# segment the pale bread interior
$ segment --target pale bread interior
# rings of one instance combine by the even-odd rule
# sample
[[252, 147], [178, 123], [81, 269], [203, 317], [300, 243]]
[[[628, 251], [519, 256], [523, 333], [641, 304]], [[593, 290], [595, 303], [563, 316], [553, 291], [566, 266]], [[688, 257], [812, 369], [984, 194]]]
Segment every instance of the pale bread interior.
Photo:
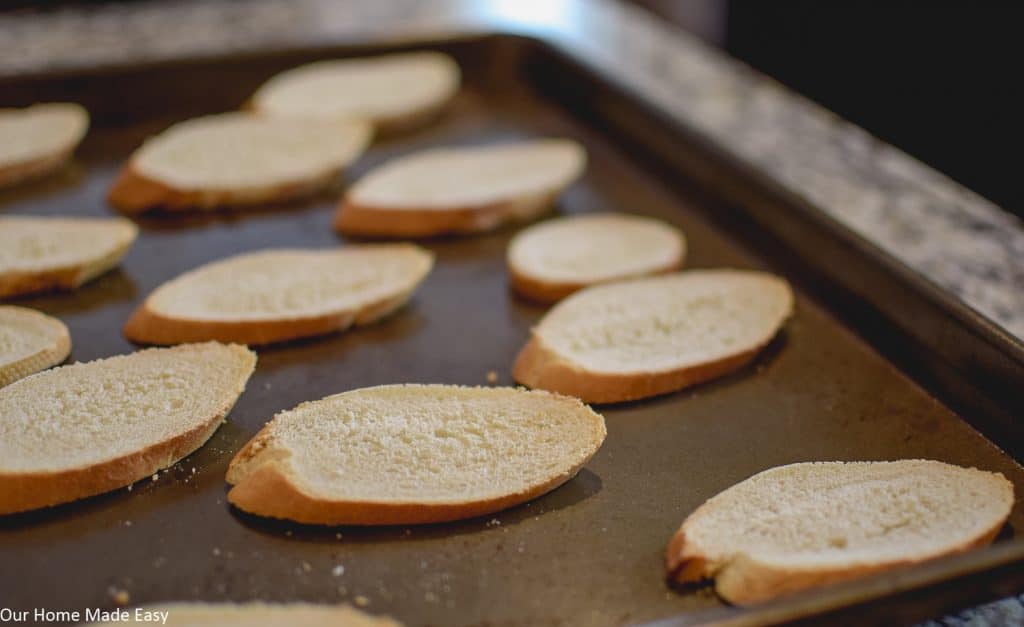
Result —
[[[33, 360], [34, 369], [40, 369], [59, 362], [65, 358], [70, 347], [70, 340], [67, 328], [60, 320], [28, 308], [13, 306], [0, 306], [0, 386], [9, 383], [8, 378], [15, 376], [19, 378], [27, 373], [6, 371], [14, 365]], [[35, 357], [52, 353], [51, 364], [35, 363]]]
[[208, 343], [149, 350], [56, 368], [16, 381], [0, 390], [0, 473], [45, 473], [87, 467], [129, 455], [181, 435], [204, 424], [233, 403], [255, 365], [255, 354], [239, 345]]
[[587, 284], [641, 275], [678, 265], [685, 255], [685, 239], [678, 229], [655, 219], [625, 214], [600, 213], [565, 217], [546, 221], [523, 230], [510, 243], [507, 257], [509, 266], [517, 273], [535, 280], [550, 283]]
[[[277, 604], [254, 602], [238, 604], [230, 603], [177, 602], [141, 607], [144, 612], [167, 612], [166, 627], [220, 627], [224, 626], [255, 627], [400, 627], [401, 623], [384, 616], [374, 616], [344, 605], [320, 605], [308, 603]], [[101, 627], [120, 627], [125, 622], [98, 622], [89, 624]], [[128, 610], [134, 617], [135, 608]]]
[[739, 556], [792, 569], [827, 569], [901, 561], [918, 561], [942, 554], [959, 545], [968, 545], [998, 526], [1008, 516], [1014, 500], [1012, 484], [999, 474], [922, 459], [891, 462], [822, 462], [793, 464], [764, 471], [713, 497], [685, 521], [683, 529], [689, 553], [709, 561], [711, 570], [724, 567]]
[[793, 295], [785, 280], [766, 273], [735, 270], [691, 270], [666, 275], [589, 287], [563, 300], [548, 313], [533, 331], [545, 347], [564, 359], [589, 372], [634, 374], [675, 370], [701, 364], [752, 350], [768, 342], [792, 311]]
[[355, 310], [410, 291], [418, 285], [430, 270], [433, 260], [431, 253], [412, 244], [373, 244], [321, 250], [284, 249], [267, 250], [243, 254], [210, 263], [188, 272], [160, 286], [147, 299], [145, 308], [161, 316], [181, 319], [229, 321], [276, 320], [287, 318], [302, 318]]
[[273, 116], [314, 119], [367, 119], [374, 121], [400, 118], [438, 107], [452, 97], [460, 86], [459, 66], [447, 55], [433, 52], [416, 52], [376, 57], [322, 61], [300, 66], [277, 75], [260, 87], [251, 99], [256, 112]]
[[582, 147], [573, 141], [561, 139], [546, 139], [496, 145], [455, 147], [423, 150], [392, 161], [370, 172], [354, 184], [347, 194], [346, 201], [364, 208], [391, 209], [446, 210], [478, 207], [557, 192], [581, 175], [585, 162], [585, 153]]
[[89, 115], [81, 106], [71, 103], [45, 103], [21, 109], [0, 109], [0, 169], [28, 163], [48, 158], [73, 149], [85, 135], [89, 122]]
[[149, 140], [132, 156], [131, 167], [137, 174], [177, 190], [230, 191], [300, 184], [313, 179], [320, 179], [340, 170], [356, 159], [370, 142], [371, 130], [366, 123], [352, 120], [320, 121], [273, 119], [236, 112], [201, 117], [176, 124]]
[[5, 216], [0, 218], [0, 272], [41, 272], [54, 269], [86, 266], [127, 248], [136, 239], [138, 228], [130, 221], [123, 218], [84, 218]]
[[578, 400], [545, 392], [506, 388], [474, 388], [444, 385], [389, 385], [351, 391], [300, 405], [277, 415], [258, 438], [252, 457], [236, 458], [228, 472], [228, 481], [236, 485], [264, 462], [286, 460], [289, 476], [307, 496], [327, 501], [387, 503], [454, 504], [487, 500], [527, 491], [575, 470], [596, 451], [605, 437], [604, 419]]

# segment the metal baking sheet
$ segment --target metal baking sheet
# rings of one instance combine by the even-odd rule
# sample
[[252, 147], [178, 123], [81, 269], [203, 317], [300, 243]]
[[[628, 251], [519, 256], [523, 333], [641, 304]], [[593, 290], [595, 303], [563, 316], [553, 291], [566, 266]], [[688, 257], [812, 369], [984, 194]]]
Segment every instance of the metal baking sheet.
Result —
[[[234, 410], [206, 446], [153, 479], [116, 492], [43, 511], [0, 518], [0, 605], [16, 609], [114, 607], [114, 592], [127, 591], [131, 605], [175, 600], [356, 602], [414, 625], [615, 625], [667, 619], [677, 625], [713, 621], [763, 622], [822, 620], [822, 613], [860, 604], [900, 622], [919, 619], [972, 591], [981, 601], [1020, 581], [1004, 573], [1023, 557], [1024, 506], [1019, 500], [994, 550], [751, 610], [725, 608], [708, 588], [672, 589], [663, 580], [663, 547], [685, 516], [710, 496], [763, 469], [797, 461], [929, 458], [1003, 472], [1024, 495], [1024, 469], [990, 439], [1010, 432], [989, 422], [1001, 403], [970, 386], [950, 401], [938, 378], [916, 367], [923, 357], [900, 344], [898, 331], [881, 332], [861, 298], [842, 296], [755, 225], [752, 205], [725, 199], [702, 177], [645, 150], [651, 139], [614, 120], [646, 116], [614, 87], [531, 39], [495, 36], [431, 44], [459, 58], [466, 84], [448, 112], [423, 131], [381, 139], [351, 171], [352, 179], [396, 155], [431, 146], [546, 136], [569, 136], [584, 143], [591, 157], [586, 175], [560, 202], [558, 212], [623, 211], [653, 216], [680, 226], [688, 236], [688, 267], [753, 267], [782, 273], [798, 290], [796, 315], [753, 365], [733, 375], [686, 391], [640, 402], [599, 407], [610, 431], [604, 446], [575, 479], [544, 497], [493, 516], [451, 524], [371, 529], [309, 527], [251, 517], [226, 505], [224, 476], [229, 459], [274, 413], [311, 399], [359, 387], [400, 382], [485, 384], [489, 370], [508, 386], [512, 360], [545, 309], [517, 299], [508, 289], [503, 252], [516, 227], [477, 237], [428, 240], [438, 264], [407, 308], [379, 324], [336, 335], [260, 350], [257, 370]], [[260, 55], [137, 67], [126, 64], [83, 74], [27, 77], [0, 85], [0, 106], [69, 98], [84, 103], [93, 112], [93, 128], [70, 165], [52, 178], [0, 193], [0, 214], [109, 216], [104, 194], [122, 162], [146, 136], [186, 117], [237, 108], [266, 77], [302, 61], [381, 50], [279, 50]], [[121, 267], [72, 294], [50, 295], [18, 301], [64, 319], [74, 338], [72, 359], [83, 361], [132, 351], [120, 328], [137, 303], [158, 284], [202, 263], [240, 252], [275, 246], [344, 246], [330, 225], [339, 189], [302, 203], [222, 214], [140, 218], [141, 236]], [[659, 140], [677, 142], [681, 154], [700, 149], [667, 126]], [[940, 585], [953, 576], [967, 577], [959, 596]], [[800, 213], [782, 207], [778, 219], [800, 222]], [[872, 258], [863, 250], [854, 256], [868, 267]]]

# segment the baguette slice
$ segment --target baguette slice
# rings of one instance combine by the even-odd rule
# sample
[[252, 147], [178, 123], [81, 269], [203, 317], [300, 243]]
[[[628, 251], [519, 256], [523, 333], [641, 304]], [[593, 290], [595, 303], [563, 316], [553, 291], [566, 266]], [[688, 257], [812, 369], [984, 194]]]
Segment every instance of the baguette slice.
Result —
[[551, 303], [590, 285], [666, 272], [680, 268], [684, 260], [686, 243], [682, 232], [666, 223], [650, 218], [626, 214], [600, 213], [565, 217], [543, 222], [523, 230], [512, 239], [507, 252], [507, 262], [512, 287], [523, 296], [542, 303]]
[[58, 319], [28, 308], [9, 306], [0, 306], [0, 388], [17, 380], [63, 362], [71, 351], [71, 339], [67, 327]]
[[893, 462], [851, 462], [799, 463], [766, 470], [714, 496], [689, 516], [672, 539], [666, 556], [669, 578], [685, 583], [714, 577], [717, 593], [732, 603], [748, 605], [817, 586], [835, 583], [988, 545], [1008, 519], [1014, 500], [1013, 486], [1003, 475], [934, 461], [906, 460]]
[[196, 268], [158, 287], [134, 313], [123, 329], [129, 339], [138, 343], [169, 344], [209, 340], [260, 345], [325, 334], [374, 322], [401, 307], [430, 271], [433, 261], [432, 253], [411, 244], [377, 244], [318, 250], [285, 249], [267, 250], [234, 256]]
[[255, 366], [256, 355], [241, 346], [210, 343], [163, 349], [155, 349], [56, 368], [24, 378], [0, 389], [0, 515], [64, 503], [126, 486], [178, 461], [200, 447], [212, 435], [236, 402]]
[[515, 380], [527, 386], [575, 396], [587, 402], [607, 403], [631, 400], [667, 393], [729, 373], [748, 363], [772, 339], [793, 310], [793, 295], [785, 280], [766, 273], [735, 270], [693, 270], [660, 276], [589, 287], [556, 304], [533, 330], [531, 339], [517, 357], [513, 371]]
[[460, 82], [459, 67], [449, 55], [435, 52], [416, 52], [365, 58], [320, 61], [301, 66], [276, 75], [259, 88], [250, 101], [256, 113], [277, 117], [323, 120], [338, 119], [367, 119], [381, 132], [408, 130], [429, 121], [448, 103], [458, 90]]
[[387, 525], [441, 522], [480, 516], [525, 502], [552, 490], [573, 477], [597, 450], [606, 436], [604, 419], [578, 400], [548, 393], [509, 388], [476, 388], [442, 385], [390, 385], [356, 390], [309, 402], [275, 416], [231, 461], [226, 480], [233, 485], [227, 499], [238, 508], [254, 514], [315, 524]]
[[89, 115], [85, 109], [74, 103], [48, 103], [35, 105], [21, 109], [0, 109], [0, 186], [7, 186], [42, 176], [54, 171], [64, 164], [84, 137], [89, 126]]
[[118, 211], [135, 215], [155, 208], [167, 211], [251, 206], [283, 201], [312, 194], [331, 185], [344, 169], [361, 154], [369, 143], [371, 131], [366, 123], [358, 121], [310, 121], [266, 118], [235, 112], [197, 118], [176, 124], [146, 142], [133, 154], [109, 192], [108, 200]]
[[[142, 617], [151, 616], [158, 619], [151, 624], [159, 624], [159, 616], [166, 616], [166, 622], [162, 623], [168, 627], [228, 627], [232, 626], [247, 627], [401, 627], [401, 623], [388, 617], [370, 615], [345, 605], [322, 605], [307, 603], [273, 604], [260, 602], [252, 602], [239, 604], [225, 603], [178, 602], [135, 608], [129, 611], [134, 618], [136, 611], [142, 612]], [[101, 627], [121, 627], [123, 621], [89, 623]]]
[[487, 232], [511, 221], [530, 219], [549, 209], [561, 191], [581, 175], [586, 157], [584, 149], [572, 140], [546, 139], [499, 145], [430, 149], [399, 158], [372, 171], [356, 182], [347, 193], [336, 215], [335, 228], [345, 235], [373, 237], [425, 237], [455, 233]]
[[555, 305], [532, 331], [532, 337], [519, 353], [511, 375], [521, 384], [572, 395], [588, 403], [616, 403], [666, 393], [729, 373], [749, 363], [772, 338], [793, 311], [793, 292], [783, 279], [756, 271], [725, 269], [702, 269], [586, 288]]
[[73, 289], [118, 265], [137, 237], [138, 229], [132, 222], [122, 218], [68, 218], [13, 216], [0, 217], [0, 298], [16, 296], [52, 290], [68, 290]]

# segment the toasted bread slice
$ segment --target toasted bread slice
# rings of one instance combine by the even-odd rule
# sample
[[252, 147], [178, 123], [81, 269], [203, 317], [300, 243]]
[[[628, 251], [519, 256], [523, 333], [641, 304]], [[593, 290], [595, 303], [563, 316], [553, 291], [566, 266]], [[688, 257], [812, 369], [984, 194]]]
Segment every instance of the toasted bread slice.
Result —
[[[401, 623], [384, 616], [374, 616], [345, 605], [322, 605], [307, 603], [274, 604], [259, 602], [254, 602], [239, 604], [225, 603], [178, 602], [133, 608], [130, 612], [133, 617], [140, 611], [143, 622], [148, 616], [153, 619], [147, 622], [172, 627], [401, 627]], [[123, 621], [89, 623], [99, 627], [121, 627]], [[166, 622], [161, 623], [162, 617], [166, 617]]]
[[49, 103], [35, 105], [21, 109], [0, 109], [0, 187], [12, 185], [50, 173], [64, 164], [84, 137], [89, 125], [89, 115], [85, 109], [74, 103]]
[[325, 334], [376, 321], [402, 306], [430, 271], [433, 261], [432, 253], [411, 244], [377, 244], [318, 250], [287, 249], [267, 250], [239, 255], [204, 265], [158, 287], [134, 313], [125, 326], [125, 334], [131, 341], [153, 344], [171, 344], [210, 340], [260, 345]]
[[371, 137], [369, 124], [359, 121], [314, 121], [268, 118], [235, 112], [197, 118], [176, 124], [146, 142], [133, 154], [109, 192], [108, 199], [112, 206], [125, 214], [136, 214], [151, 210], [205, 210], [268, 204], [310, 195], [331, 185], [345, 168], [364, 151]]
[[0, 306], [0, 388], [17, 380], [63, 362], [71, 351], [71, 339], [67, 327], [58, 319], [29, 308], [10, 306]]
[[694, 270], [585, 288], [556, 305], [532, 331], [532, 337], [517, 357], [513, 371], [514, 380], [528, 386], [575, 396], [587, 402], [606, 403], [632, 400], [670, 392], [734, 371], [750, 361], [774, 336], [793, 310], [793, 295], [786, 281], [766, 273], [734, 270]]
[[242, 346], [210, 343], [163, 349], [155, 349], [51, 369], [0, 388], [0, 484], [0, 515], [68, 502], [126, 486], [172, 464], [199, 448], [214, 432], [236, 402], [255, 366], [256, 355]]
[[138, 229], [132, 222], [122, 218], [78, 218], [11, 216], [1, 216], [0, 221], [0, 299], [45, 291], [73, 289], [118, 265], [137, 237]]
[[686, 247], [685, 239], [681, 231], [659, 220], [627, 214], [598, 213], [563, 217], [543, 222], [523, 230], [512, 239], [507, 250], [507, 263], [512, 287], [523, 296], [542, 303], [555, 302], [584, 287], [596, 284], [677, 270], [683, 265]]
[[964, 551], [990, 543], [1008, 518], [1014, 501], [1013, 486], [1003, 475], [934, 461], [909, 460], [892, 462], [848, 462], [800, 463], [774, 468], [758, 474], [714, 496], [688, 517], [671, 541], [666, 555], [669, 577], [682, 583], [714, 578], [718, 594], [732, 603], [748, 605], [804, 590]]
[[336, 214], [335, 227], [342, 234], [369, 237], [427, 237], [445, 234], [489, 231], [511, 221], [530, 219], [549, 209], [558, 195], [582, 173], [586, 158], [584, 149], [574, 141], [549, 139], [497, 145], [431, 149], [402, 157], [368, 173], [350, 188]]
[[460, 82], [459, 67], [449, 55], [435, 52], [413, 52], [375, 57], [319, 61], [291, 69], [273, 77], [258, 89], [249, 103], [256, 113], [276, 117], [322, 120], [361, 119], [370, 121], [377, 130], [386, 133], [411, 129], [429, 121], [448, 103], [458, 90]]
[[431, 523], [474, 517], [498, 511], [540, 496], [572, 478], [601, 445], [606, 434], [604, 419], [578, 400], [553, 394], [509, 388], [475, 388], [441, 385], [391, 385], [355, 390], [304, 404], [279, 414], [239, 452], [230, 464], [226, 480], [234, 485], [227, 497], [232, 504], [250, 513], [306, 523], [368, 525]]

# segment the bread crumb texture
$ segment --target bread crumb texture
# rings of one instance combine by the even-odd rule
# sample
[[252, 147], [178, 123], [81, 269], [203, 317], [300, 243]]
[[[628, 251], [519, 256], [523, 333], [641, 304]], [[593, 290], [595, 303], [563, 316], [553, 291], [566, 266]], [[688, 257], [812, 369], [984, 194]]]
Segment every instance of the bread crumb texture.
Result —
[[6, 385], [18, 379], [61, 362], [67, 357], [71, 347], [70, 336], [67, 328], [60, 320], [28, 308], [12, 306], [0, 306], [0, 386]]
[[721, 359], [767, 343], [792, 311], [792, 294], [785, 280], [766, 273], [734, 270], [693, 270], [667, 275], [591, 287], [572, 295], [552, 309], [533, 331], [548, 349], [575, 365], [592, 372], [615, 373], [657, 372], [683, 368]]
[[267, 250], [239, 255], [205, 265], [184, 274], [160, 286], [146, 301], [146, 307], [164, 317], [202, 320], [275, 320], [284, 317], [311, 317], [343, 311], [354, 311], [413, 290], [430, 270], [434, 258], [427, 250], [408, 244], [370, 244], [336, 249], [311, 250], [291, 249]]
[[[255, 354], [241, 346], [208, 343], [164, 349], [154, 349], [52, 369], [26, 378], [0, 389], [0, 474], [51, 473], [87, 467], [121, 458], [184, 434], [225, 413], [233, 405], [255, 365]], [[153, 472], [151, 468], [136, 480]]]
[[17, 167], [73, 150], [85, 135], [89, 122], [89, 115], [81, 106], [71, 103], [45, 103], [19, 109], [8, 108], [0, 110], [0, 170]]
[[437, 108], [451, 98], [459, 88], [460, 76], [458, 65], [447, 55], [434, 52], [416, 52], [365, 58], [320, 61], [291, 69], [275, 76], [259, 88], [252, 98], [253, 107], [259, 113], [277, 117], [327, 120], [334, 119], [368, 119], [376, 123], [393, 121]]
[[[77, 284], [114, 265], [135, 239], [139, 229], [130, 221], [123, 218], [84, 218], [4, 216], [0, 218], [0, 289], [6, 275], [82, 268], [83, 275], [77, 277]], [[87, 274], [88, 267], [106, 259], [110, 261], [91, 274]]]

